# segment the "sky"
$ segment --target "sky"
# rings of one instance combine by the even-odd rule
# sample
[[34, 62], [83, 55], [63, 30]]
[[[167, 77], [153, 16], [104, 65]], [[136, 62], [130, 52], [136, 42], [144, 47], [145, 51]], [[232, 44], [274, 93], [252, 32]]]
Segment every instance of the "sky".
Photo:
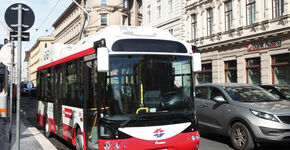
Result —
[[46, 36], [51, 35], [54, 29], [52, 25], [56, 20], [65, 10], [72, 2], [72, 0], [0, 0], [0, 44], [3, 44], [5, 38], [9, 39], [9, 31], [7, 34], [7, 29], [5, 29], [6, 27], [3, 27], [3, 23], [7, 27], [5, 20], [5, 13], [7, 9], [7, 8], [14, 4], [18, 3], [22, 3], [30, 7], [33, 11], [35, 16], [35, 20], [33, 25], [30, 29], [25, 32], [30, 32], [30, 41], [23, 41], [22, 44], [22, 48], [27, 51], [28, 50], [32, 47], [40, 36]]

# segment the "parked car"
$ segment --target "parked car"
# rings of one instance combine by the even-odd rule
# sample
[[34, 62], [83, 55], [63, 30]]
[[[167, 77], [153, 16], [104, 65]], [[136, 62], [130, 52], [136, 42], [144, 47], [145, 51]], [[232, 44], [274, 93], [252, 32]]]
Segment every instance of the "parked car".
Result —
[[262, 144], [265, 142], [277, 142], [290, 141], [290, 101], [281, 100], [262, 88], [257, 86], [245, 84], [205, 84], [196, 86], [196, 108], [199, 125], [201, 131], [206, 131], [223, 135], [229, 136], [232, 144], [234, 148], [240, 150], [253, 149], [258, 144]]
[[21, 95], [26, 96], [34, 97], [35, 95], [36, 88], [34, 87], [33, 82], [29, 81], [24, 81], [22, 82], [21, 83], [21, 89], [20, 87], [21, 91]]
[[269, 92], [282, 99], [289, 100], [290, 100], [290, 85], [261, 85], [259, 86], [265, 89]]

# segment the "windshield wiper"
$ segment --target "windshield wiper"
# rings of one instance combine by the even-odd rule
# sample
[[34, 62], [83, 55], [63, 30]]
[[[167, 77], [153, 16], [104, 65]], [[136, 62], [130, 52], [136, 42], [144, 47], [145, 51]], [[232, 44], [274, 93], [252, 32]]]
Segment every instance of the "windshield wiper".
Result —
[[126, 126], [129, 122], [135, 121], [139, 120], [136, 118], [131, 118], [121, 123], [120, 126], [122, 128]]

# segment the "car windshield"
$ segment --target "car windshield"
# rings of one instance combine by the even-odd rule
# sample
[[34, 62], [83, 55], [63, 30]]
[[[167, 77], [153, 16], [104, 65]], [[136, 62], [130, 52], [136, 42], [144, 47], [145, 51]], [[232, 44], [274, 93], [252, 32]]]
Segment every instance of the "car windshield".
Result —
[[277, 90], [287, 99], [290, 99], [290, 86], [276, 86]]
[[259, 87], [251, 86], [238, 86], [234, 87], [235, 86], [231, 87], [224, 87], [225, 90], [234, 101], [247, 102], [261, 102], [274, 101], [278, 101], [279, 99], [275, 97], [275, 96], [263, 89]]
[[137, 55], [125, 55], [121, 56], [110, 56], [110, 70], [106, 75], [106, 90], [104, 106], [107, 110], [105, 116], [106, 119], [117, 120], [126, 120], [142, 116], [150, 117], [150, 116], [174, 114], [178, 113], [183, 114], [186, 112], [193, 112], [194, 107], [193, 106], [192, 86], [191, 65], [191, 57], [187, 56], [170, 56], [148, 55], [143, 56]]

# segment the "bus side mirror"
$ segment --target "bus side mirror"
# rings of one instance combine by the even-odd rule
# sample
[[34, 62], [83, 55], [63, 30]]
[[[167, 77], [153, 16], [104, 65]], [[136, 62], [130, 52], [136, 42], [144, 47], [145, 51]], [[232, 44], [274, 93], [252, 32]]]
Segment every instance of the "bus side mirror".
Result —
[[193, 66], [192, 70], [195, 72], [201, 71], [201, 58], [200, 53], [193, 53], [192, 60], [192, 68]]
[[97, 49], [97, 67], [99, 72], [108, 72], [109, 70], [109, 52], [107, 48], [105, 47], [100, 47], [98, 48]]

